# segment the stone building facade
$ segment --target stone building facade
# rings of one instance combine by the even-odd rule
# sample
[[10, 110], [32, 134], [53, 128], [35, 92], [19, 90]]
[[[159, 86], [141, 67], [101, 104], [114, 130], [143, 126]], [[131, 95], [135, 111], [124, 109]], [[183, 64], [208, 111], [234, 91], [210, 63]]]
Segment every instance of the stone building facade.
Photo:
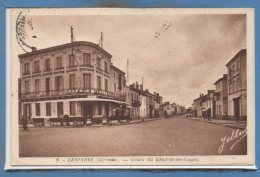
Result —
[[27, 115], [30, 121], [35, 118], [42, 118], [47, 119], [60, 117], [67, 115], [70, 117], [83, 117], [89, 115], [94, 118], [98, 117], [114, 115], [119, 110], [123, 113], [123, 108], [127, 105], [124, 94], [125, 78], [124, 72], [112, 65], [111, 61], [112, 55], [94, 43], [82, 41], [80, 41], [34, 51], [19, 55], [20, 63], [20, 88], [19, 98], [22, 115]]
[[242, 49], [226, 64], [227, 70], [228, 71], [227, 76], [227, 82], [228, 102], [228, 118], [230, 119], [241, 120], [245, 120], [247, 117], [247, 73], [246, 75], [247, 69], [247, 54], [246, 49]]
[[215, 113], [216, 111], [215, 115], [217, 119], [226, 119], [227, 117], [228, 106], [227, 105], [227, 74], [225, 74], [213, 84], [215, 84], [215, 100], [216, 104]]

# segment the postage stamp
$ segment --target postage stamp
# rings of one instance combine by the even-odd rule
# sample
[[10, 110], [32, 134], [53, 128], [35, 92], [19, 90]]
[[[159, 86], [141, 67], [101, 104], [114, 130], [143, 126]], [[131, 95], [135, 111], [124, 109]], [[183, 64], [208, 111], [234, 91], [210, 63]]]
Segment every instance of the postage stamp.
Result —
[[217, 168], [244, 168], [253, 169], [255, 161], [254, 104], [254, 9], [129, 9], [87, 8], [67, 9], [63, 8], [55, 9], [33, 8], [35, 9], [8, 9], [9, 14], [10, 42], [10, 71], [9, 76], [10, 84], [10, 117], [6, 118], [10, 125], [6, 136], [10, 142], [6, 169], [39, 168], [146, 168]]

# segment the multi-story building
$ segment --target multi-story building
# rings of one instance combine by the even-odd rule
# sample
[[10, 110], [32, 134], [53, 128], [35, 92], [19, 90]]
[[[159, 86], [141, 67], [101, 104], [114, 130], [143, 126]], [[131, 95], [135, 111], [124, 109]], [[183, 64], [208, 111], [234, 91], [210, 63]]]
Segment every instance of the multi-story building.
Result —
[[203, 95], [200, 95], [200, 97], [199, 97], [194, 100], [193, 101], [192, 107], [193, 111], [193, 116], [196, 117], [202, 117], [202, 115], [201, 108], [202, 110], [201, 105], [201, 97]]
[[246, 49], [241, 49], [226, 65], [228, 71], [227, 78], [227, 82], [228, 102], [228, 118], [230, 119], [234, 119], [238, 120], [242, 119], [243, 120], [247, 118], [247, 74], [246, 76], [247, 68], [246, 56], [247, 54]]
[[141, 103], [140, 110], [140, 117], [141, 119], [145, 119], [147, 116], [147, 98], [144, 94], [140, 94], [140, 99]]
[[138, 83], [134, 84], [133, 82], [133, 84], [129, 86], [130, 90], [130, 96], [132, 111], [131, 110], [132, 119], [140, 119], [140, 108], [141, 104], [140, 97], [140, 91], [141, 93]]
[[205, 109], [207, 117], [210, 118], [215, 118], [215, 102], [214, 98], [215, 94], [214, 90], [208, 90], [208, 91], [207, 95], [205, 95], [206, 97], [203, 104], [202, 104]]
[[[214, 90], [208, 90], [208, 93], [205, 95], [201, 94], [199, 95], [201, 96], [194, 100], [193, 105], [193, 111], [194, 117], [206, 117], [206, 116], [210, 118], [215, 118], [215, 99], [214, 101], [215, 95]], [[185, 112], [185, 108], [183, 108], [184, 114]]]
[[226, 119], [228, 109], [227, 102], [227, 74], [225, 74], [213, 84], [215, 84], [215, 100], [216, 106], [215, 111], [215, 115], [217, 119]]
[[34, 51], [19, 55], [20, 63], [20, 75], [21, 91], [19, 99], [21, 107], [21, 115], [27, 115], [30, 121], [34, 118], [43, 118], [45, 119], [62, 117], [67, 114], [70, 117], [82, 117], [90, 115], [92, 118], [108, 116], [123, 113], [127, 104], [123, 95], [125, 83], [125, 73], [111, 64], [112, 55], [94, 43], [81, 41], [66, 44]]
[[152, 92], [151, 94], [147, 88], [145, 91], [146, 98], [147, 100], [146, 102], [147, 106], [146, 111], [147, 109], [147, 117], [150, 118], [154, 118], [155, 108], [155, 95], [152, 94]]
[[161, 105], [163, 100], [162, 99], [162, 98], [159, 93], [154, 92], [155, 97], [154, 112], [154, 116], [157, 117], [161, 117], [162, 116], [162, 112], [160, 108], [160, 104]]

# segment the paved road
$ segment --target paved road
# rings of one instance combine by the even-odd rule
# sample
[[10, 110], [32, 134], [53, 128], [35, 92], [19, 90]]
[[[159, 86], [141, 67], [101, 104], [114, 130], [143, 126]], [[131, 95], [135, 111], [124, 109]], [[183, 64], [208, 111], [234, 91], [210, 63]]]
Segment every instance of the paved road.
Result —
[[[31, 128], [29, 132], [20, 131], [19, 140], [21, 157], [39, 157], [94, 156], [139, 156], [156, 155], [160, 156], [185, 155], [218, 155], [218, 150], [222, 143], [221, 138], [229, 137], [235, 129], [218, 125], [197, 121], [179, 117], [179, 118], [164, 119], [141, 123], [118, 126], [98, 127], [66, 128], [57, 127], [53, 128]], [[240, 154], [238, 155], [246, 154], [247, 150], [246, 145], [246, 135], [241, 141], [237, 142], [233, 149], [229, 150], [230, 146], [234, 144], [239, 138], [233, 140], [225, 143], [221, 154]]]

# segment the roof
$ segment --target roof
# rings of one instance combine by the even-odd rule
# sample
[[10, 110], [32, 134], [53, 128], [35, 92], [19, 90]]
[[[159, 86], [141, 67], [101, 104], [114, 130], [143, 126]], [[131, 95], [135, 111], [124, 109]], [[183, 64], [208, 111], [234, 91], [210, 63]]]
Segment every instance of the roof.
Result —
[[76, 42], [64, 44], [60, 45], [47, 48], [41, 49], [26, 53], [18, 55], [18, 56], [20, 59], [26, 57], [32, 56], [43, 53], [48, 52], [59, 50], [70, 47], [77, 45], [76, 46], [84, 45], [91, 46], [97, 49], [98, 50], [102, 51], [104, 53], [109, 57], [110, 57], [111, 59], [112, 55], [98, 45], [94, 43], [85, 41], [74, 41]]
[[227, 74], [224, 74], [223, 77], [219, 78], [214, 84], [216, 85], [216, 84], [225, 79], [227, 79]]
[[111, 65], [111, 69], [112, 68], [124, 74], [125, 74], [125, 72], [116, 67], [117, 66]]
[[237, 59], [238, 56], [242, 54], [246, 54], [247, 49], [241, 49], [230, 61], [226, 64], [227, 68], [235, 59]]

